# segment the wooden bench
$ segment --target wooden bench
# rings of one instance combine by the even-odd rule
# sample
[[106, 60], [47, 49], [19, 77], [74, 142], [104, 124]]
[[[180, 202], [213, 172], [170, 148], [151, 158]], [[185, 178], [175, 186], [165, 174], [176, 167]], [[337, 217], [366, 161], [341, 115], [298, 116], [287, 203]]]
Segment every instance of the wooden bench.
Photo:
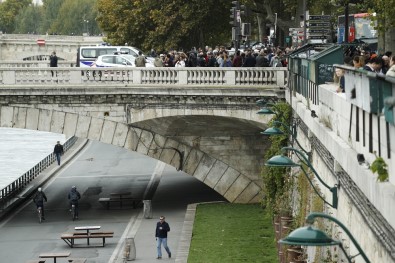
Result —
[[61, 239], [72, 248], [75, 246], [75, 239], [86, 239], [88, 244], [90, 239], [102, 239], [102, 245], [104, 248], [105, 244], [105, 239], [107, 238], [111, 238], [114, 236], [114, 232], [110, 231], [106, 231], [108, 232], [97, 232], [83, 233], [79, 232], [69, 233], [64, 233], [61, 235]]
[[67, 262], [72, 263], [84, 263], [88, 260], [85, 258], [75, 258], [73, 259], [71, 258], [67, 260], [69, 261]]
[[121, 208], [125, 202], [131, 202], [133, 206], [134, 209], [136, 209], [138, 205], [142, 203], [142, 199], [141, 198], [125, 197], [120, 198], [118, 197], [102, 197], [104, 198], [99, 198], [99, 200], [98, 201], [108, 209], [110, 208], [110, 203], [119, 203]]

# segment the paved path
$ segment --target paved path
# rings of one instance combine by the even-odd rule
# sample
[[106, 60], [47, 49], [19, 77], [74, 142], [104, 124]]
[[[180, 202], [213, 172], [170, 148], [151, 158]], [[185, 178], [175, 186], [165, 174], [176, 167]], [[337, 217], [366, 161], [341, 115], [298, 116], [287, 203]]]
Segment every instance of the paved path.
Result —
[[[82, 149], [83, 142], [79, 141], [74, 150], [65, 155], [61, 167], [54, 165], [47, 169], [40, 182], [34, 182], [33, 186], [37, 187], [47, 180], [44, 188], [50, 199], [46, 206], [47, 212], [47, 219], [43, 224], [39, 225], [34, 215], [35, 211], [33, 204], [28, 203], [18, 208], [16, 213], [0, 222], [0, 258], [10, 262], [24, 262], [29, 259], [37, 258], [40, 253], [49, 252], [70, 251], [72, 257], [84, 257], [88, 259], [87, 263], [123, 262], [124, 240], [128, 237], [132, 237], [135, 243], [136, 255], [135, 262], [159, 262], [156, 258], [156, 244], [154, 234], [155, 226], [160, 215], [164, 215], [172, 228], [169, 234], [169, 246], [172, 251], [173, 258], [169, 259], [165, 257], [161, 261], [172, 262], [187, 262], [182, 259], [177, 259], [178, 247], [184, 247], [188, 241], [181, 237], [187, 206], [191, 203], [219, 200], [224, 200], [217, 193], [194, 178], [181, 172], [177, 172], [174, 168], [163, 164], [136, 153], [126, 152], [114, 146], [93, 143]], [[147, 188], [155, 190], [152, 201], [152, 219], [144, 218], [143, 209], [119, 208], [107, 210], [97, 202], [98, 197], [104, 196], [115, 190], [124, 187], [129, 187], [130, 183], [134, 193], [150, 193]], [[69, 248], [60, 238], [60, 233], [69, 231], [78, 225], [98, 225], [102, 226], [102, 230], [111, 230], [115, 232], [114, 238], [107, 241], [105, 248]], [[82, 195], [80, 220], [72, 222], [65, 207], [65, 195], [72, 184], [77, 185]], [[13, 252], [23, 244], [24, 249], [19, 252]], [[75, 159], [71, 158], [76, 155]]]

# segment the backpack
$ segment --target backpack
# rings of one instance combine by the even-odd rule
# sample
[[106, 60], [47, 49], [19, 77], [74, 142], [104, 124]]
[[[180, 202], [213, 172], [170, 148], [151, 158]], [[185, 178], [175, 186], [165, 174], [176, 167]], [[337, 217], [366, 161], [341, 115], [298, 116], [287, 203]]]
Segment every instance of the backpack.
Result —
[[268, 59], [265, 57], [263, 59], [263, 67], [269, 67], [269, 63], [270, 64]]
[[77, 192], [75, 191], [71, 191], [70, 194], [70, 199], [71, 201], [75, 201], [79, 200], [79, 197]]
[[135, 63], [136, 67], [145, 67], [145, 58], [143, 56], [139, 56], [135, 59]]
[[44, 200], [43, 194], [41, 192], [37, 193], [37, 194], [34, 198], [34, 202], [37, 203], [42, 203]]

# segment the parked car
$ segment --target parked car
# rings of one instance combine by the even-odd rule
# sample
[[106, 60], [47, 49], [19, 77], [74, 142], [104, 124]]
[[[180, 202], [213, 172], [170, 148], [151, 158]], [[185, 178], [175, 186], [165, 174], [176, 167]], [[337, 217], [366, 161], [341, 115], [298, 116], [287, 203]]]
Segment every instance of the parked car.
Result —
[[[90, 66], [93, 67], [135, 67], [135, 61], [136, 57], [132, 55], [126, 54], [116, 54], [112, 55], [108, 54], [107, 55], [103, 55], [99, 56], [95, 62]], [[150, 60], [146, 59], [146, 67], [153, 67], [153, 63]]]

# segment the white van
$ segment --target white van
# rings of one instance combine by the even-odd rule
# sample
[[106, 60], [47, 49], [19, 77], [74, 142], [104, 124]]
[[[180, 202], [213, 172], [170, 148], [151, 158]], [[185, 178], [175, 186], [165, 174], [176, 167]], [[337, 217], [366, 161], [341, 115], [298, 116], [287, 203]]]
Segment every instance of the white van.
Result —
[[77, 67], [91, 67], [91, 66], [99, 56], [109, 54], [128, 54], [137, 57], [139, 52], [143, 52], [139, 49], [134, 47], [126, 46], [83, 46], [78, 48], [77, 61]]

